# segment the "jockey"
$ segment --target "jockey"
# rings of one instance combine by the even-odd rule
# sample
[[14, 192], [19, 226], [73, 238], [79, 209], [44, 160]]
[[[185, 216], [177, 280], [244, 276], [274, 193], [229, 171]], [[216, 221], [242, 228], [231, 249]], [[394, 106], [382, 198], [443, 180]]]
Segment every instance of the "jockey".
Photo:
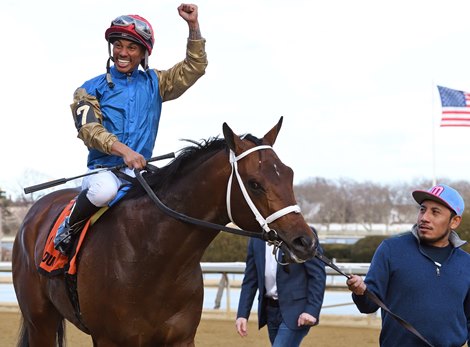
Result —
[[[76, 90], [71, 108], [79, 137], [89, 149], [87, 166], [90, 171], [105, 167], [110, 167], [125, 164], [124, 172], [133, 175], [133, 169], [143, 169], [152, 154], [158, 130], [162, 102], [178, 98], [204, 74], [208, 63], [205, 48], [205, 40], [201, 35], [198, 19], [198, 7], [192, 4], [183, 4], [178, 7], [179, 15], [188, 23], [189, 33], [185, 59], [168, 70], [148, 69], [148, 58], [151, 54], [154, 46], [154, 33], [151, 25], [147, 20], [137, 15], [123, 15], [114, 19], [104, 35], [108, 43], [109, 57], [107, 64], [107, 72], [89, 80]], [[54, 241], [54, 247], [64, 254], [69, 255], [75, 237], [93, 214], [114, 199], [121, 185], [127, 183], [109, 170], [104, 170], [96, 174], [85, 177], [82, 183], [82, 190], [78, 196], [70, 215], [59, 228]], [[141, 64], [144, 71], [138, 69]]]

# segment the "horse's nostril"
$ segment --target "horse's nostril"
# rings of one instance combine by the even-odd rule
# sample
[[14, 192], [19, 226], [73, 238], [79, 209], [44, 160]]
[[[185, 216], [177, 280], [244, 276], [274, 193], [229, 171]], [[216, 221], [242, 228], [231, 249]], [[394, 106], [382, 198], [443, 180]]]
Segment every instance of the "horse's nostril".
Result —
[[311, 249], [315, 248], [315, 242], [314, 238], [302, 236], [297, 238], [293, 241], [293, 245], [297, 248], [306, 249]]

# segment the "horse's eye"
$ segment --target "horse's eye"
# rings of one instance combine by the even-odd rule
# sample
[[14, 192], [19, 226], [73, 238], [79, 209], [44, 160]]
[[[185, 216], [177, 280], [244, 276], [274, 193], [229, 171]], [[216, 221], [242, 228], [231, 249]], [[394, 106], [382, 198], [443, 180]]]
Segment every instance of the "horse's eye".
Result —
[[254, 191], [262, 191], [263, 189], [261, 185], [256, 181], [252, 180], [251, 179], [248, 183], [250, 189]]

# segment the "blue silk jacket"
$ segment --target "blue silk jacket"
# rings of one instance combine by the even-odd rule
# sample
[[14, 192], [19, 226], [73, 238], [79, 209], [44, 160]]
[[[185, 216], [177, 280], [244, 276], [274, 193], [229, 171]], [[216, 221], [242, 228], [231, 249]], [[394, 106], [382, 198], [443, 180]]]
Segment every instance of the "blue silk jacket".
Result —
[[165, 71], [150, 69], [147, 72], [137, 69], [130, 74], [122, 74], [113, 66], [110, 71], [114, 87], [110, 88], [106, 79], [106, 74], [100, 75], [84, 83], [74, 94], [74, 102], [71, 106], [79, 136], [89, 149], [87, 166], [91, 169], [98, 167], [109, 167], [122, 164], [123, 160], [120, 156], [112, 155], [111, 148], [114, 142], [119, 141], [141, 154], [147, 159], [151, 157], [155, 143], [161, 114], [162, 102], [174, 99], [180, 96], [204, 74], [207, 63], [207, 59], [205, 51], [205, 40], [188, 40], [186, 55], [186, 59]]

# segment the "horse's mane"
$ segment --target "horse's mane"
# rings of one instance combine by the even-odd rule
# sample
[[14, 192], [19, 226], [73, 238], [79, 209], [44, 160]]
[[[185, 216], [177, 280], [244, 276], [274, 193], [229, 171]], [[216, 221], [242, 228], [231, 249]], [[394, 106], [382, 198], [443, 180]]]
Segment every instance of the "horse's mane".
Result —
[[[221, 150], [228, 150], [226, 140], [217, 136], [208, 139], [204, 139], [199, 142], [194, 140], [186, 139], [181, 140], [191, 144], [179, 150], [177, 157], [165, 166], [154, 171], [145, 172], [144, 176], [149, 185], [156, 191], [171, 187], [171, 182], [183, 176], [194, 168], [198, 166]], [[144, 191], [140, 184], [136, 182], [128, 193], [126, 197], [130, 198], [142, 195]], [[248, 140], [258, 145], [261, 145], [262, 140], [250, 134], [246, 134], [241, 137]]]
[[225, 140], [217, 137], [206, 139], [199, 142], [187, 139], [182, 140], [188, 142], [191, 144], [178, 151], [179, 152], [176, 158], [168, 164], [157, 171], [145, 177], [151, 187], [156, 188], [167, 185], [171, 179], [174, 179], [181, 176], [189, 169], [199, 165], [210, 157], [221, 150], [226, 150], [227, 146]]

